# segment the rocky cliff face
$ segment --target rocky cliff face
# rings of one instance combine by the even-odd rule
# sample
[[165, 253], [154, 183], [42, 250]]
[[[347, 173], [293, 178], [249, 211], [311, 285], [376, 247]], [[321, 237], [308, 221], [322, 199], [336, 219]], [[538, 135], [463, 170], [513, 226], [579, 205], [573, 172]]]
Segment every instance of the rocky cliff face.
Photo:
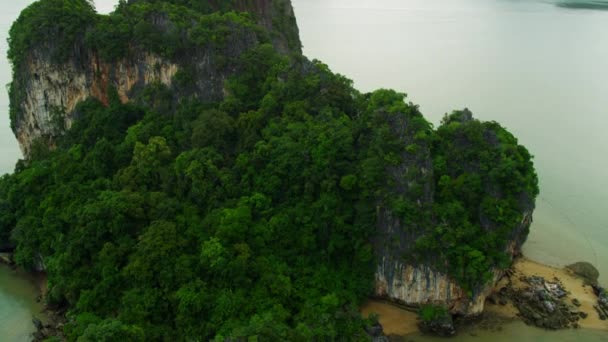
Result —
[[22, 85], [25, 94], [24, 99], [20, 104], [22, 115], [15, 125], [15, 133], [24, 155], [28, 155], [35, 140], [42, 139], [48, 144], [53, 144], [53, 137], [64, 128], [70, 128], [73, 120], [72, 114], [77, 104], [91, 97], [95, 98], [106, 104], [108, 103], [108, 93], [110, 86], [115, 87], [122, 102], [128, 101], [136, 88], [148, 84], [159, 82], [170, 87], [174, 76], [178, 69], [177, 65], [152, 54], [144, 53], [135, 58], [123, 60], [115, 64], [102, 63], [94, 53], [87, 53], [80, 63], [70, 62], [59, 65], [51, 62], [48, 57], [37, 51], [33, 51], [25, 72], [20, 78], [26, 80]]
[[[175, 90], [173, 79], [180, 70], [193, 80], [194, 84], [185, 94], [183, 90], [176, 92], [181, 95], [191, 95], [208, 102], [220, 101], [226, 94], [225, 81], [237, 71], [236, 58], [261, 43], [257, 31], [242, 31], [229, 35], [221, 50], [211, 46], [198, 48], [189, 52], [182, 60], [177, 61], [134, 47], [128, 57], [107, 63], [95, 50], [86, 48], [83, 39], [76, 40], [67, 60], [58, 64], [49, 52], [52, 42], [36, 47], [29, 52], [25, 63], [14, 71], [11, 95], [11, 102], [16, 105], [17, 113], [11, 125], [24, 155], [29, 157], [33, 144], [37, 141], [53, 147], [55, 137], [72, 124], [74, 110], [77, 104], [86, 99], [95, 98], [107, 105], [109, 90], [115, 88], [122, 102], [130, 101], [147, 85], [159, 83]], [[236, 11], [250, 12], [259, 25], [267, 29], [274, 47], [283, 54], [302, 53], [294, 13], [289, 0], [257, 0], [253, 1], [238, 1], [232, 6]], [[164, 14], [148, 18], [150, 22], [161, 30], [171, 30], [174, 24]]]
[[[401, 116], [387, 118], [392, 131], [405, 146], [417, 143], [418, 148], [413, 152], [403, 152], [401, 164], [386, 170], [390, 186], [397, 195], [416, 204], [416, 211], [422, 213], [417, 219], [407, 220], [401, 218], [382, 201], [378, 205], [378, 216], [375, 240], [375, 248], [377, 259], [375, 270], [375, 296], [393, 301], [414, 308], [424, 304], [442, 305], [448, 308], [452, 314], [470, 316], [482, 313], [486, 297], [491, 293], [495, 283], [505, 274], [500, 269], [494, 269], [492, 279], [483, 286], [472, 291], [467, 291], [453, 278], [449, 276], [437, 255], [425, 255], [421, 258], [413, 259], [416, 241], [425, 233], [425, 227], [437, 227], [437, 218], [433, 216], [434, 194], [433, 165], [430, 145], [416, 141], [412, 127], [413, 117]], [[518, 225], [511, 227], [505, 252], [511, 258], [521, 254], [521, 248], [527, 237], [532, 220], [534, 201], [522, 192], [519, 205], [521, 220]], [[479, 220], [488, 234], [497, 228], [482, 215], [480, 210]], [[462, 120], [462, 128], [473, 120], [471, 113], [466, 110]], [[487, 141], [497, 144], [497, 137], [488, 129], [485, 133]], [[476, 159], [464, 167], [472, 171], [478, 168]], [[467, 141], [454, 141], [466, 148]], [[487, 188], [495, 184], [486, 184]]]
[[[491, 294], [496, 282], [502, 278], [504, 272], [498, 269], [494, 271], [493, 279], [484, 287], [471, 296], [452, 278], [444, 272], [439, 271], [432, 266], [425, 264], [418, 264], [405, 261], [402, 257], [396, 257], [391, 253], [380, 253], [376, 268], [375, 277], [375, 295], [411, 307], [417, 307], [423, 304], [437, 304], [446, 306], [452, 314], [457, 314], [469, 316], [477, 315], [483, 312], [486, 298]], [[521, 244], [514, 242], [508, 246], [510, 255], [515, 256], [521, 254]], [[525, 214], [521, 224], [522, 229], [530, 226], [532, 212]], [[391, 230], [393, 236], [401, 234]], [[379, 227], [383, 231], [386, 227]]]

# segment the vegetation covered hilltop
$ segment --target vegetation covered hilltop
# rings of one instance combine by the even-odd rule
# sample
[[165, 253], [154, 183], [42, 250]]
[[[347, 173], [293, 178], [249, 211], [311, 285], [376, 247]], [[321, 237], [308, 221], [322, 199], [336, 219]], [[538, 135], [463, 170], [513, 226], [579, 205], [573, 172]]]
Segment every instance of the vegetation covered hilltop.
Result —
[[[112, 84], [108, 85], [106, 102], [91, 97], [75, 107], [73, 124], [67, 130], [58, 107], [52, 139], [46, 136], [33, 143], [27, 159], [17, 163], [15, 173], [0, 179], [0, 240], [15, 243], [15, 262], [26, 268], [47, 270], [49, 282], [48, 304], [69, 309], [63, 333], [71, 341], [227, 340], [232, 339], [308, 341], [313, 340], [366, 339], [357, 305], [372, 292], [377, 250], [391, 247], [390, 239], [378, 247], [376, 233], [384, 211], [410, 229], [409, 247], [399, 251], [403, 259], [428, 264], [448, 274], [472, 296], [492, 278], [493, 270], [508, 267], [512, 241], [525, 239], [527, 232], [513, 234], [538, 193], [537, 179], [529, 152], [498, 123], [475, 121], [467, 109], [447, 115], [436, 130], [402, 93], [384, 89], [363, 95], [345, 77], [332, 73], [325, 64], [304, 58], [288, 18], [273, 17], [274, 29], [262, 26], [253, 14], [234, 11], [242, 1], [122, 1], [111, 15], [98, 15], [87, 0], [41, 0], [26, 8], [10, 30], [10, 58], [15, 72], [11, 92], [12, 128], [19, 127], [28, 79], [21, 77], [39, 51], [46, 51], [54, 64], [77, 63], [86, 50], [108, 64], [136, 56], [138, 51], [149, 51], [181, 66], [170, 86], [157, 82], [140, 87], [125, 104]], [[229, 76], [215, 99], [198, 92], [197, 61], [190, 57], [202, 48], [219, 74]], [[284, 34], [288, 51], [277, 51], [276, 37]], [[239, 37], [248, 37], [243, 53], [231, 43]]]

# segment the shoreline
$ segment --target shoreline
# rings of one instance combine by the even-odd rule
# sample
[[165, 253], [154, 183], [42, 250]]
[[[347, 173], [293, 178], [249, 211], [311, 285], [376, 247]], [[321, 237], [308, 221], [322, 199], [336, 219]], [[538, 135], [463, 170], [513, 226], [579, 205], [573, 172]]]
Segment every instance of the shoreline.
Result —
[[[514, 260], [512, 266], [502, 279], [496, 283], [493, 291], [486, 299], [483, 313], [478, 319], [474, 319], [469, 323], [464, 324], [462, 331], [469, 332], [476, 329], [485, 330], [501, 329], [502, 325], [517, 321], [523, 321], [518, 310], [511, 300], [502, 304], [490, 298], [497, 296], [504, 287], [509, 286], [515, 289], [520, 289], [528, 286], [524, 278], [534, 276], [539, 276], [552, 281], [559, 281], [567, 292], [564, 300], [568, 302], [576, 298], [580, 303], [579, 310], [589, 315], [578, 322], [580, 329], [608, 332], [608, 320], [601, 320], [593, 307], [598, 299], [590, 285], [585, 285], [583, 279], [564, 268], [559, 268], [543, 264], [529, 259], [524, 256], [520, 256]], [[384, 330], [385, 336], [405, 337], [409, 335], [420, 333], [418, 326], [418, 316], [415, 310], [405, 308], [401, 305], [385, 300], [370, 297], [360, 308], [360, 312], [364, 318], [373, 313], [378, 314], [378, 319]], [[31, 282], [37, 289], [36, 301], [43, 301], [47, 293], [47, 276], [45, 272], [28, 272], [15, 267], [13, 263], [6, 262], [4, 256], [0, 260], [0, 266], [9, 268], [19, 276]], [[50, 308], [43, 303], [43, 320], [47, 322]]]
[[[557, 268], [537, 262], [522, 256], [514, 260], [509, 272], [496, 285], [492, 293], [486, 300], [483, 313], [479, 319], [467, 326], [464, 330], [477, 329], [499, 329], [502, 325], [517, 321], [523, 321], [512, 301], [502, 305], [498, 302], [493, 303], [489, 298], [498, 294], [501, 288], [505, 287], [510, 281], [513, 288], [521, 288], [527, 285], [520, 277], [540, 276], [548, 280], [558, 279], [569, 293], [564, 300], [568, 302], [575, 298], [581, 303], [579, 310], [588, 314], [587, 318], [579, 320], [580, 329], [600, 331], [608, 331], [608, 320], [601, 320], [593, 307], [598, 299], [590, 285], [584, 285], [584, 281], [564, 268]], [[361, 313], [365, 318], [371, 313], [377, 313], [385, 335], [403, 337], [408, 335], [420, 333], [417, 325], [418, 317], [416, 313], [405, 309], [388, 301], [373, 299], [369, 299], [360, 308]]]
[[12, 261], [10, 256], [3, 255], [0, 259], [0, 266], [5, 268], [19, 278], [30, 283], [34, 290], [34, 293], [31, 298], [34, 301], [40, 306], [40, 311], [33, 312], [30, 320], [32, 325], [32, 331], [29, 336], [33, 342], [43, 341], [52, 336], [62, 336], [61, 328], [65, 323], [65, 310], [54, 308], [48, 305], [45, 298], [48, 292], [48, 284], [46, 271], [26, 271], [16, 266]]
[[4, 266], [10, 268], [14, 272], [20, 277], [25, 279], [30, 282], [36, 287], [40, 300], [44, 299], [47, 293], [47, 276], [46, 272], [42, 271], [27, 271], [20, 268], [13, 262], [11, 253], [0, 253], [0, 266]]
[[[2, 295], [7, 297], [8, 303], [13, 303], [3, 310], [3, 316], [6, 320], [2, 322], [2, 330], [4, 334], [8, 334], [19, 340], [32, 340], [40, 325], [42, 327], [49, 324], [49, 314], [48, 309], [43, 301], [40, 275], [26, 271], [16, 266], [12, 261], [10, 257], [5, 254], [0, 259], [0, 273], [2, 273], [3, 286]], [[12, 319], [14, 323], [9, 323]]]

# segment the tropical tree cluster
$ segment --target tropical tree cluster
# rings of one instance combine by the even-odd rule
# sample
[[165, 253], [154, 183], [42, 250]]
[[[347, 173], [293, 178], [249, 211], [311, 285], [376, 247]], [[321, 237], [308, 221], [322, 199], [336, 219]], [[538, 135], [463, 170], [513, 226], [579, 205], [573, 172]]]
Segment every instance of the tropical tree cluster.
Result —
[[[15, 261], [28, 269], [46, 269], [49, 282], [48, 303], [69, 308], [65, 336], [72, 341], [233, 340], [246, 337], [254, 341], [365, 340], [364, 321], [358, 313], [358, 305], [372, 291], [375, 260], [373, 243], [379, 205], [390, 205], [405, 218], [424, 217], [412, 256], [433, 262], [471, 290], [487, 281], [490, 270], [508, 265], [505, 249], [512, 227], [521, 217], [519, 198], [523, 192], [532, 198], [539, 192], [530, 154], [499, 124], [459, 119], [467, 113], [454, 112], [436, 131], [402, 93], [383, 89], [365, 95], [356, 90], [349, 79], [333, 73], [322, 62], [278, 54], [271, 44], [263, 42], [239, 57], [239, 72], [226, 83], [226, 97], [220, 102], [206, 103], [194, 97], [178, 97], [174, 91], [161, 84], [149, 84], [132, 103], [122, 103], [113, 89], [107, 106], [92, 98], [77, 106], [78, 120], [59, 137], [55, 149], [37, 143], [28, 160], [19, 161], [13, 174], [0, 178], [0, 240], [16, 244]], [[228, 27], [255, 25], [241, 14], [209, 14], [178, 3], [121, 4], [115, 13], [95, 20], [100, 24], [83, 38], [109, 60], [128, 54], [130, 38], [169, 56], [190, 44], [217, 44]], [[432, 150], [436, 203], [423, 216], [413, 207], [402, 205], [385, 173], [419, 148], [403, 142], [403, 133], [392, 127], [395, 118], [409, 123], [408, 133]], [[9, 54], [16, 68], [41, 31], [24, 29], [54, 22], [62, 39], [77, 39], [79, 22], [62, 22], [60, 5], [75, 12], [88, 24], [90, 7], [85, 0], [43, 0], [26, 10], [11, 31]], [[156, 33], [128, 11], [142, 11], [164, 5], [174, 22], [205, 22], [173, 45], [174, 39]], [[480, 209], [494, 228], [489, 232], [480, 217]], [[176, 83], [189, 75], [177, 73]]]

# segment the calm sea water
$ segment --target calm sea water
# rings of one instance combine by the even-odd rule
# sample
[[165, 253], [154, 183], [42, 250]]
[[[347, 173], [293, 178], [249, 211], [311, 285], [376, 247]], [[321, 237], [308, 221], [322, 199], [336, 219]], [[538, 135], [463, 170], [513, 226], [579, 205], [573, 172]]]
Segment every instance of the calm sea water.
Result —
[[35, 302], [35, 298], [37, 294], [37, 290], [34, 284], [30, 281], [22, 276], [17, 274], [4, 265], [0, 265], [0, 341], [13, 342], [23, 342], [31, 340], [31, 333], [35, 330], [32, 321], [34, 315], [42, 319], [41, 312], [43, 308], [40, 304]]
[[[325, 61], [333, 70], [351, 77], [359, 89], [367, 91], [382, 87], [394, 88], [409, 94], [409, 99], [419, 105], [427, 118], [437, 124], [444, 113], [467, 106], [480, 119], [498, 121], [514, 133], [533, 154], [541, 182], [541, 190], [531, 234], [524, 248], [525, 254], [532, 259], [556, 266], [584, 260], [594, 263], [601, 272], [601, 281], [608, 285], [608, 217], [605, 210], [608, 199], [608, 134], [608, 11], [566, 8], [557, 6], [556, 0], [293, 0], [306, 55]], [[8, 101], [5, 91], [0, 93], [0, 173], [11, 172], [20, 153], [8, 124]], [[32, 1], [16, 0], [0, 3], [0, 84], [10, 83], [10, 68], [4, 57], [6, 52], [6, 32], [19, 11]], [[576, 333], [544, 334], [514, 324], [511, 333], [502, 336], [517, 336], [523, 340], [596, 340], [597, 336], [588, 335], [583, 339]], [[0, 318], [12, 309], [2, 303], [2, 298], [13, 295], [0, 284]], [[108, 12], [117, 1], [95, 0], [101, 12]], [[7, 326], [5, 320], [0, 319], [0, 337]]]

